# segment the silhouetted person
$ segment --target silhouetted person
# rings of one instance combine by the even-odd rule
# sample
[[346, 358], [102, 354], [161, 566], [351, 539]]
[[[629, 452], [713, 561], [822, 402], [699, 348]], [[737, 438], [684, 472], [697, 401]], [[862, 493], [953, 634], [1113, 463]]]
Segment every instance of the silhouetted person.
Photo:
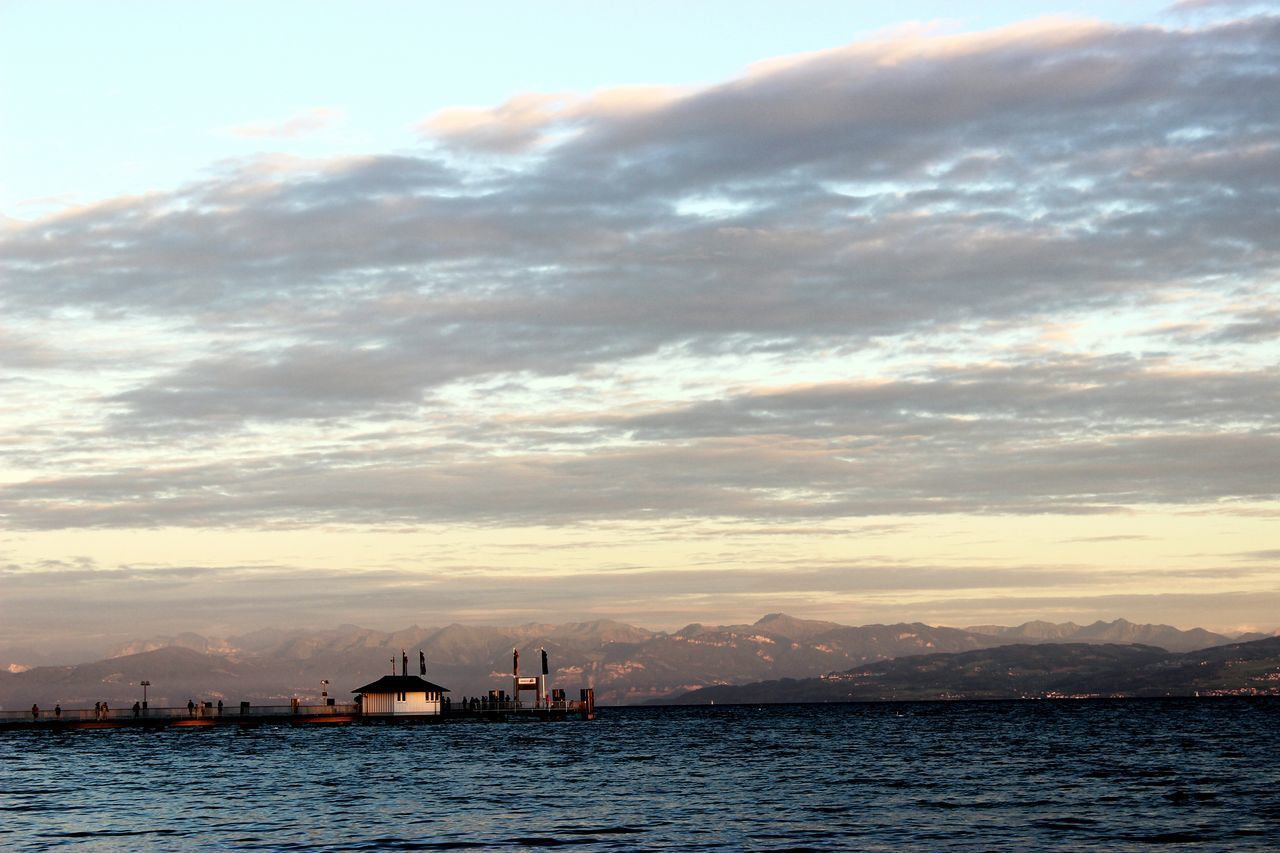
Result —
[[101, 702], [95, 702], [94, 710], [95, 712], [95, 719], [101, 719], [102, 713], [101, 706]]
[[402, 676], [407, 676], [407, 669], [408, 661], [407, 652], [402, 648]]
[[31, 708], [31, 712], [33, 719], [38, 719], [40, 711], [38, 704], [33, 703]]
[[105, 720], [108, 716], [109, 709], [107, 702], [103, 701], [101, 705], [102, 715]]
[[189, 717], [194, 717], [195, 711], [195, 704], [193, 700], [189, 699], [187, 705]]
[[224, 705], [223, 702], [220, 698], [217, 703], [217, 713], [220, 718], [223, 714]]
[[60, 719], [62, 712], [62, 708], [61, 710], [60, 704], [56, 704], [54, 710], [55, 718]]
[[132, 707], [132, 710], [134, 718], [140, 717], [141, 705], [139, 701], [135, 701]]

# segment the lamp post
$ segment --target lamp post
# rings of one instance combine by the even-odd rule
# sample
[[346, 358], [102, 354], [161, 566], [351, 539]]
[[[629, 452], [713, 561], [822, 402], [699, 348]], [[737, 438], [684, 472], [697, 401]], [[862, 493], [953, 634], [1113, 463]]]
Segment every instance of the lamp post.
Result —
[[321, 697], [322, 701], [322, 705], [327, 705], [327, 687], [330, 683], [328, 679], [321, 679], [322, 688], [322, 692]]
[[148, 680], [140, 680], [140, 685], [143, 689], [144, 693], [142, 706], [143, 710], [148, 708], [147, 695], [147, 689], [152, 683]]

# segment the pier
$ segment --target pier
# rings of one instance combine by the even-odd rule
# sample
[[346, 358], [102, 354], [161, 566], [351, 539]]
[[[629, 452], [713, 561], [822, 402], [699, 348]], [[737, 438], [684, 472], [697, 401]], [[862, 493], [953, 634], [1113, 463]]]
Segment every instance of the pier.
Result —
[[146, 708], [135, 711], [131, 708], [109, 709], [106, 713], [92, 709], [62, 709], [60, 714], [43, 708], [34, 716], [31, 711], [0, 711], [0, 731], [21, 730], [62, 731], [133, 728], [148, 730], [236, 726], [285, 725], [309, 726], [326, 725], [440, 724], [465, 721], [482, 722], [548, 722], [575, 719], [595, 719], [594, 697], [579, 700], [565, 700], [534, 706], [513, 701], [487, 702], [474, 708], [449, 705], [436, 714], [363, 714], [360, 703], [261, 705], [241, 704], [220, 709], [202, 703], [191, 710], [185, 707]]
[[[357, 695], [354, 702], [340, 703], [327, 695], [329, 680], [324, 678], [320, 704], [303, 704], [295, 695], [287, 705], [256, 705], [244, 700], [235, 705], [190, 700], [182, 707], [149, 707], [146, 690], [153, 686], [151, 680], [141, 680], [142, 700], [128, 707], [109, 709], [103, 702], [90, 709], [41, 708], [36, 704], [26, 711], [0, 710], [0, 730], [29, 730], [52, 731], [133, 728], [148, 730], [179, 728], [212, 728], [221, 726], [390, 724], [471, 721], [492, 722], [590, 720], [595, 718], [594, 688], [581, 688], [579, 700], [568, 700], [564, 689], [551, 689], [548, 684], [548, 655], [541, 649], [541, 675], [520, 676], [518, 650], [513, 648], [512, 696], [501, 689], [490, 689], [487, 696], [467, 697], [456, 703], [445, 696], [450, 689], [426, 680], [426, 658], [419, 650], [419, 675], [408, 675], [409, 654], [402, 649], [400, 675], [395, 674], [395, 658], [390, 659], [391, 673], [351, 691]], [[533, 692], [533, 702], [522, 701], [523, 693]]]

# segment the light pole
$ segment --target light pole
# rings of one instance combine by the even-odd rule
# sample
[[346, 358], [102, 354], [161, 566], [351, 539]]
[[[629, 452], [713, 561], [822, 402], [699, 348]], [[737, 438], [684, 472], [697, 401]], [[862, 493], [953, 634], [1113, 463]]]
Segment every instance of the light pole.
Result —
[[322, 692], [321, 697], [322, 701], [322, 705], [327, 705], [327, 687], [330, 683], [328, 679], [322, 679], [321, 683], [322, 685]]
[[147, 695], [147, 689], [152, 683], [148, 680], [140, 680], [140, 685], [143, 689], [144, 693], [142, 706], [143, 710], [148, 708]]

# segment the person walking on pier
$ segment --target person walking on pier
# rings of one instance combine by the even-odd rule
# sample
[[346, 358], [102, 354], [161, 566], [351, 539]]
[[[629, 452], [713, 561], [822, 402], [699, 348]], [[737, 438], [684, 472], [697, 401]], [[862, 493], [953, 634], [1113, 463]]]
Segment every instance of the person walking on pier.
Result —
[[54, 715], [55, 713], [55, 718], [60, 720], [62, 714], [62, 710], [59, 702], [58, 704], [55, 704]]
[[108, 718], [109, 707], [107, 702], [103, 701], [101, 704], [101, 711], [103, 719]]
[[102, 715], [101, 702], [95, 702], [94, 711], [95, 715], [95, 719], [101, 719]]
[[31, 708], [31, 713], [34, 721], [39, 718], [40, 710], [37, 703], [36, 705], [34, 702]]
[[189, 698], [187, 705], [189, 717], [194, 717], [195, 709], [195, 704], [193, 700]]
[[217, 714], [220, 718], [223, 714], [223, 710], [224, 706], [222, 698], [217, 701]]
[[133, 715], [135, 719], [140, 717], [141, 705], [139, 701], [135, 701], [132, 707]]

